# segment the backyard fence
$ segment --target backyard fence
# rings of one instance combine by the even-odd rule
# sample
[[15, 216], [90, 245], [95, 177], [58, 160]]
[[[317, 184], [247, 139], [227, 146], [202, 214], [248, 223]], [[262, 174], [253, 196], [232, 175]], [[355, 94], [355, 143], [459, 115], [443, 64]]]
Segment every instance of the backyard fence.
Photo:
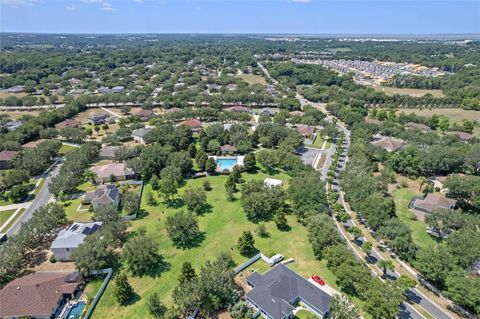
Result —
[[242, 264], [235, 268], [234, 267], [235, 274], [237, 274], [239, 273], [249, 266], [255, 262], [259, 259], [262, 258], [263, 254], [259, 253], [257, 254]]
[[89, 273], [92, 275], [107, 274], [106, 278], [104, 280], [98, 292], [96, 293], [95, 297], [86, 313], [83, 319], [89, 319], [98, 302], [106, 288], [113, 274], [113, 272], [112, 268], [106, 268], [108, 269], [98, 270], [93, 270]]

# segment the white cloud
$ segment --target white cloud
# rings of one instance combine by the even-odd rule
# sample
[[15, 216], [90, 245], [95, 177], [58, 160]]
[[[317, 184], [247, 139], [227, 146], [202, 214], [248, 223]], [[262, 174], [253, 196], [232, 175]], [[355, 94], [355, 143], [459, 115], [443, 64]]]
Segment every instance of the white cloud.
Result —
[[290, 0], [291, 2], [298, 3], [308, 3], [312, 0]]
[[81, 2], [88, 4], [98, 4], [101, 6], [101, 10], [105, 11], [109, 11], [113, 10], [113, 8], [112, 4], [104, 0], [78, 0]]
[[40, 3], [40, 1], [38, 0], [0, 0], [0, 4], [9, 6], [13, 7], [30, 6], [34, 6]]
[[69, 11], [73, 11], [80, 7], [79, 5], [75, 4], [70, 4], [66, 6], [65, 9]]
[[111, 4], [107, 2], [103, 2], [102, 5], [102, 10], [105, 11], [111, 11], [113, 9], [112, 4]]

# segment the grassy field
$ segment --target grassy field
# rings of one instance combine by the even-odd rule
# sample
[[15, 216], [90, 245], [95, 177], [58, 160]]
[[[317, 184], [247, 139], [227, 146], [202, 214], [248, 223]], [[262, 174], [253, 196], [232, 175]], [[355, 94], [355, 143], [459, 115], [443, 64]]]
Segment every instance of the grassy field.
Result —
[[59, 151], [59, 155], [65, 155], [77, 149], [77, 147], [69, 145], [63, 144], [62, 144], [60, 149]]
[[301, 309], [303, 310], [299, 310], [295, 315], [294, 319], [303, 319], [318, 318], [318, 317], [309, 311], [305, 309]]
[[16, 210], [17, 209], [12, 209], [10, 210], [0, 211], [0, 227], [11, 217]]
[[[66, 201], [61, 203], [64, 206], [66, 214], [68, 220], [79, 222], [90, 222], [92, 219], [93, 213], [88, 211], [77, 211], [77, 209], [80, 205], [83, 197], [80, 197], [75, 199]], [[95, 186], [88, 182], [82, 184], [78, 187], [79, 191], [83, 191], [83, 192], [95, 190]]]
[[242, 79], [246, 82], [250, 84], [260, 84], [266, 86], [267, 84], [265, 78], [259, 75], [251, 74], [242, 74], [237, 76]]
[[[322, 148], [324, 141], [324, 140], [318, 133], [313, 144], [307, 146], [320, 149]], [[327, 141], [326, 146], [325, 144], [325, 149], [329, 149], [331, 147], [331, 143]]]
[[8, 115], [10, 119], [14, 120], [24, 115], [38, 116], [39, 112], [40, 111], [0, 111], [0, 115], [4, 115], [4, 114]]
[[25, 210], [25, 208], [22, 208], [10, 222], [6, 225], [5, 226], [3, 230], [5, 231], [9, 229], [23, 213]]
[[[132, 222], [132, 231], [137, 230], [141, 227], [145, 228], [148, 235], [153, 237], [159, 243], [159, 251], [170, 265], [169, 269], [156, 277], [133, 277], [129, 274], [129, 280], [139, 298], [128, 306], [118, 306], [114, 298], [110, 284], [92, 316], [96, 318], [148, 318], [147, 301], [149, 296], [154, 292], [158, 293], [164, 303], [168, 305], [172, 305], [171, 294], [172, 290], [178, 285], [177, 279], [183, 262], [190, 261], [197, 271], [207, 260], [213, 259], [222, 252], [227, 251], [231, 253], [235, 262], [239, 264], [247, 259], [239, 254], [236, 248], [237, 239], [244, 230], [254, 231], [257, 226], [247, 220], [240, 205], [240, 193], [235, 194], [236, 201], [227, 201], [224, 186], [227, 176], [221, 175], [188, 180], [185, 186], [180, 189], [178, 196], [189, 186], [200, 187], [206, 179], [210, 182], [213, 189], [207, 193], [208, 203], [212, 206], [210, 211], [199, 217], [200, 229], [204, 232], [205, 237], [198, 247], [183, 250], [174, 247], [166, 233], [164, 221], [175, 209], [167, 207], [157, 195], [153, 192], [158, 202], [157, 206], [151, 207], [146, 204], [146, 194], [152, 192], [151, 186], [147, 184], [144, 189], [141, 207], [144, 211], [143, 216]], [[273, 222], [265, 223], [269, 234], [269, 238], [261, 238], [255, 234], [255, 247], [266, 254], [275, 253], [282, 253], [286, 259], [291, 258], [295, 260], [289, 267], [306, 277], [315, 273], [321, 276], [330, 284], [335, 287], [335, 276], [327, 269], [325, 261], [320, 262], [314, 258], [312, 250], [308, 241], [306, 228], [299, 224], [294, 216], [288, 216], [288, 222], [291, 228], [288, 232], [278, 231]], [[246, 180], [266, 178], [264, 173], [251, 174], [245, 173], [241, 176]], [[274, 178], [282, 179], [287, 187], [289, 178], [286, 174], [276, 174]]]
[[415, 216], [413, 212], [408, 209], [409, 202], [413, 196], [418, 194], [409, 189], [403, 188], [394, 190], [393, 194], [393, 198], [395, 202], [396, 209], [396, 213], [399, 219], [406, 223], [410, 228], [412, 232], [412, 238], [415, 244], [419, 246], [424, 248], [429, 247], [436, 245], [436, 243], [431, 236], [426, 233], [426, 228], [427, 226], [424, 222], [414, 219]]
[[423, 116], [431, 117], [435, 114], [449, 118], [452, 122], [462, 122], [464, 119], [480, 121], [480, 111], [468, 110], [464, 110], [460, 108], [442, 108], [422, 109], [406, 108], [402, 108], [397, 111], [397, 113], [403, 112], [406, 114], [415, 113], [416, 115]]
[[442, 90], [417, 89], [403, 88], [388, 87], [382, 86], [373, 86], [373, 87], [376, 91], [384, 93], [387, 95], [392, 96], [396, 94], [413, 96], [414, 97], [420, 97], [425, 95], [429, 93], [433, 95], [435, 97], [444, 97]]

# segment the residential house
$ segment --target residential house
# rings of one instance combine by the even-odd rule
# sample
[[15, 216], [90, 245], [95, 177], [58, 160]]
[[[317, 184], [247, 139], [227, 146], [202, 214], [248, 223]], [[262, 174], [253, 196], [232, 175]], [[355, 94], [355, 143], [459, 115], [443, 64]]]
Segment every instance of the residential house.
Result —
[[38, 145], [45, 141], [48, 141], [45, 139], [40, 139], [38, 140], [29, 142], [22, 145], [23, 148], [30, 149], [34, 149], [38, 147]]
[[234, 105], [236, 106], [231, 106], [233, 107], [226, 108], [226, 112], [227, 111], [238, 113], [243, 113], [248, 112], [248, 108], [245, 107], [240, 105]]
[[0, 318], [8, 319], [21, 318], [49, 319], [54, 317], [61, 309], [67, 300], [74, 298], [76, 293], [80, 290], [83, 284], [81, 275], [77, 272], [56, 272], [54, 273], [41, 273], [31, 274], [15, 279], [7, 284], [0, 292]]
[[182, 111], [182, 109], [175, 107], [168, 109], [166, 111], [167, 114], [170, 114]]
[[110, 91], [110, 93], [122, 93], [125, 89], [125, 87], [123, 86], [117, 86], [113, 87]]
[[469, 133], [456, 131], [446, 133], [449, 135], [454, 135], [458, 137], [462, 142], [468, 142], [475, 137], [474, 135]]
[[105, 113], [100, 113], [89, 116], [88, 118], [92, 124], [96, 125], [101, 124], [103, 124], [107, 122], [109, 118], [109, 115]]
[[118, 188], [111, 184], [103, 185], [98, 187], [95, 191], [86, 193], [82, 201], [82, 204], [87, 205], [92, 205], [94, 210], [102, 206], [111, 205], [117, 208], [120, 201], [120, 192]]
[[53, 252], [56, 261], [70, 261], [72, 260], [71, 256], [72, 252], [82, 244], [87, 236], [93, 233], [98, 230], [102, 226], [102, 222], [80, 223], [76, 222], [60, 231], [55, 239], [52, 243], [51, 247], [51, 251]]
[[431, 128], [427, 125], [420, 123], [409, 122], [405, 124], [406, 129], [417, 129], [423, 132], [426, 132], [431, 131]]
[[9, 169], [12, 167], [12, 162], [15, 156], [18, 152], [14, 151], [1, 151], [0, 154], [0, 170]]
[[303, 116], [304, 114], [304, 112], [302, 111], [300, 111], [296, 110], [298, 111], [293, 111], [289, 112], [289, 115], [292, 116]]
[[144, 137], [153, 130], [153, 128], [147, 127], [146, 127], [144, 128], [137, 129], [132, 131], [132, 136], [134, 140], [142, 144], [145, 144]]
[[314, 128], [309, 126], [304, 125], [299, 127], [298, 126], [297, 131], [305, 138], [306, 138], [310, 139], [314, 134], [315, 130]]
[[416, 196], [411, 199], [409, 206], [410, 208], [419, 211], [426, 213], [430, 213], [437, 209], [454, 209], [456, 204], [456, 200], [448, 198], [438, 194], [428, 193], [425, 198], [420, 198]]
[[372, 142], [371, 143], [374, 147], [381, 148], [387, 151], [387, 152], [391, 152], [395, 151], [399, 149], [404, 145], [404, 141], [403, 140], [390, 137], [384, 137], [380, 139]]
[[70, 78], [68, 81], [70, 85], [77, 85], [81, 83], [81, 80], [74, 78]]
[[306, 308], [323, 319], [328, 313], [332, 297], [317, 286], [302, 277], [283, 264], [277, 264], [274, 268], [262, 275], [256, 271], [246, 278], [247, 282], [253, 289], [246, 294], [246, 298], [249, 304], [259, 311], [264, 316], [269, 319], [280, 319], [293, 318], [296, 303], [301, 302]]
[[428, 178], [428, 182], [436, 189], [437, 189], [441, 192], [444, 193], [445, 189], [444, 188], [444, 183], [448, 176], [432, 176]]
[[105, 146], [100, 150], [99, 154], [99, 158], [103, 160], [112, 160], [116, 159], [115, 152], [121, 147], [119, 146]]
[[97, 88], [95, 92], [98, 94], [106, 94], [110, 93], [110, 89], [107, 87], [101, 86], [103, 87]]
[[226, 145], [220, 146], [219, 149], [222, 154], [233, 154], [237, 153], [238, 149], [235, 146], [227, 144]]
[[202, 124], [200, 120], [196, 119], [190, 119], [183, 121], [179, 123], [179, 125], [183, 125], [187, 126], [191, 128], [193, 132], [199, 132]]
[[12, 132], [19, 128], [22, 124], [22, 122], [13, 120], [12, 120], [10, 121], [9, 121], [1, 123], [1, 126], [5, 127], [8, 131]]
[[25, 87], [23, 86], [25, 85], [18, 85], [11, 87], [7, 90], [9, 94], [10, 93], [20, 93], [24, 92]]
[[78, 127], [82, 124], [80, 122], [72, 119], [67, 119], [63, 121], [56, 124], [55, 123], [55, 128], [58, 130], [62, 129], [66, 127]]
[[96, 175], [95, 181], [99, 183], [110, 182], [112, 179], [116, 181], [126, 180], [134, 177], [135, 174], [131, 168], [127, 167], [125, 163], [113, 163], [109, 164], [94, 166], [89, 169]]
[[135, 115], [139, 117], [142, 122], [144, 122], [148, 121], [151, 117], [155, 115], [153, 111], [151, 110], [142, 110], [138, 112]]
[[258, 115], [265, 114], [269, 115], [270, 116], [274, 116], [277, 112], [277, 111], [271, 108], [261, 108], [263, 109], [254, 110], [253, 112]]

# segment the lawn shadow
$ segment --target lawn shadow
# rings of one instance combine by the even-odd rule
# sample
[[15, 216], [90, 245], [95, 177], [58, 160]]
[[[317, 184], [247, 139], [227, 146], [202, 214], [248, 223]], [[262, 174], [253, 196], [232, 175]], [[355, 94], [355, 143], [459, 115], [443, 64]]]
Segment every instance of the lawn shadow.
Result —
[[176, 245], [176, 247], [184, 250], [194, 248], [199, 247], [203, 241], [206, 237], [206, 233], [204, 232], [200, 232], [196, 237], [187, 243], [186, 243], [182, 245]]
[[213, 208], [213, 206], [211, 204], [207, 203], [206, 202], [198, 212], [197, 210], [197, 214], [200, 215], [200, 216], [205, 214], [208, 213], [212, 212]]
[[282, 232], [289, 232], [291, 230], [291, 226], [287, 224], [283, 225], [282, 227], [278, 227], [276, 228]]
[[149, 212], [144, 209], [139, 209], [138, 213], [137, 214], [136, 220], [140, 220], [148, 216], [149, 216]]
[[173, 198], [175, 199], [171, 199], [164, 202], [165, 203], [167, 207], [171, 208], [175, 208], [176, 209], [180, 208], [184, 205], [184, 201], [180, 198]]
[[165, 259], [162, 255], [158, 255], [155, 264], [147, 271], [143, 273], [135, 274], [133, 275], [141, 277], [148, 276], [154, 278], [160, 277], [162, 273], [163, 273], [170, 270], [171, 266], [171, 264], [167, 261]]
[[252, 250], [247, 253], [243, 254], [240, 254], [245, 257], [250, 258], [256, 255], [260, 252], [255, 246]]

